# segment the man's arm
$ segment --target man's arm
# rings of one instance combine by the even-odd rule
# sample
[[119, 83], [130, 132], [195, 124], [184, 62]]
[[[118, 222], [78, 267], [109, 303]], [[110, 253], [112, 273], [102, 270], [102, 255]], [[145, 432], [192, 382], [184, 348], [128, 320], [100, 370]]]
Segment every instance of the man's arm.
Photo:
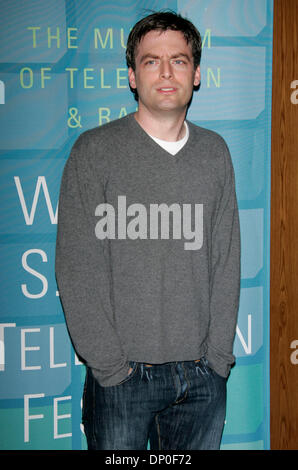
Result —
[[88, 158], [88, 152], [92, 151], [92, 143], [83, 134], [76, 142], [64, 169], [60, 192], [58, 218], [58, 227], [56, 249], [56, 274], [59, 291], [71, 339], [78, 354], [92, 369], [94, 375], [103, 386], [115, 385], [127, 376], [129, 365], [122, 349], [119, 337], [115, 327], [114, 317], [111, 299], [111, 274], [108, 244], [108, 240], [97, 240], [95, 233], [95, 221], [94, 212], [97, 205], [104, 202], [104, 191], [103, 178], [97, 178]]
[[235, 189], [234, 172], [229, 152], [226, 145], [224, 149], [225, 165], [225, 183], [220, 203], [212, 236], [212, 270], [210, 291], [211, 293], [209, 332], [207, 342], [207, 352], [206, 356], [211, 366], [218, 374], [226, 377], [229, 372], [231, 364], [236, 360], [233, 354], [233, 344], [235, 335], [239, 302], [240, 282], [240, 236], [239, 217]]

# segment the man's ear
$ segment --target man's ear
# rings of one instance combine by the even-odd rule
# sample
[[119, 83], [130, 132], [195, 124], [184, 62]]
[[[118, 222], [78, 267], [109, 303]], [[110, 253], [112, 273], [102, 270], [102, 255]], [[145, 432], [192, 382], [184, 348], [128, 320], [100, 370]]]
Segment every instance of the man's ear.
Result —
[[136, 84], [135, 73], [131, 67], [128, 70], [128, 77], [130, 86], [132, 89], [136, 89]]
[[198, 66], [195, 71], [194, 78], [194, 86], [198, 86], [200, 84], [201, 78], [200, 66]]

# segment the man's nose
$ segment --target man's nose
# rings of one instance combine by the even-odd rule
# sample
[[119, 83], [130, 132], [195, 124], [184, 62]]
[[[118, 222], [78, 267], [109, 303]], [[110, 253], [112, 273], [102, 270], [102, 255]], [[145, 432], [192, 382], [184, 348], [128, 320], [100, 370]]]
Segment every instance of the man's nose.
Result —
[[167, 61], [165, 61], [161, 63], [160, 74], [161, 78], [165, 78], [168, 79], [172, 78], [172, 69], [171, 64]]

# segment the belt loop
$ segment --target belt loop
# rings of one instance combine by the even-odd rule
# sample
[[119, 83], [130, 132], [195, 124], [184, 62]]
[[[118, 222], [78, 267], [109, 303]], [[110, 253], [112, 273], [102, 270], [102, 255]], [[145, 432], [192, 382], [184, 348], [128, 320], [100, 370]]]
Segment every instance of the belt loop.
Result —
[[144, 368], [144, 364], [142, 363], [140, 363], [141, 373], [141, 380], [143, 378]]

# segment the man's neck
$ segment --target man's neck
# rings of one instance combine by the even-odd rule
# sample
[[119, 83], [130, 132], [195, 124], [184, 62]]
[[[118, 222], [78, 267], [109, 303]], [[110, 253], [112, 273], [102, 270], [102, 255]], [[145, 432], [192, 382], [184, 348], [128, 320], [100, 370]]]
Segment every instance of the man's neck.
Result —
[[147, 133], [152, 136], [163, 140], [175, 142], [183, 138], [185, 134], [185, 129], [184, 122], [186, 113], [183, 113], [172, 115], [166, 112], [162, 115], [158, 114], [143, 112], [139, 109], [135, 114], [135, 118], [140, 125], [145, 131]]

